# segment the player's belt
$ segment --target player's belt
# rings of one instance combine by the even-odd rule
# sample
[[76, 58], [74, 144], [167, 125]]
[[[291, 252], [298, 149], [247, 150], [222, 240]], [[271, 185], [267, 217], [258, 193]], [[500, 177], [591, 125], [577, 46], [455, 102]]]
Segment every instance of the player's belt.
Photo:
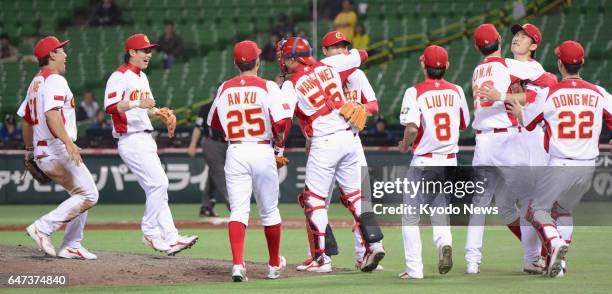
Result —
[[271, 144], [271, 141], [269, 140], [262, 140], [260, 141], [229, 141], [229, 144], [241, 144], [245, 143], [256, 144]]
[[[432, 153], [424, 153], [426, 154], [418, 155], [418, 156], [430, 158], [433, 158], [434, 156], [435, 155]], [[456, 154], [447, 154], [446, 157], [446, 159], [452, 159], [456, 158]], [[437, 156], [446, 156], [443, 154], [435, 154]]]
[[510, 130], [515, 130], [520, 133], [521, 131], [522, 133], [522, 129], [521, 127], [517, 127], [515, 128], [496, 128], [489, 130], [476, 130], [476, 134], [496, 133], [504, 133], [512, 131]]
[[41, 140], [37, 142], [37, 146], [48, 146], [48, 144], [46, 140]]
[[149, 129], [145, 130], [139, 131], [127, 133], [119, 133], [118, 132], [119, 136], [129, 135], [137, 133], [141, 133], [141, 132], [145, 133], [150, 134], [154, 131], [152, 130], [148, 130]]

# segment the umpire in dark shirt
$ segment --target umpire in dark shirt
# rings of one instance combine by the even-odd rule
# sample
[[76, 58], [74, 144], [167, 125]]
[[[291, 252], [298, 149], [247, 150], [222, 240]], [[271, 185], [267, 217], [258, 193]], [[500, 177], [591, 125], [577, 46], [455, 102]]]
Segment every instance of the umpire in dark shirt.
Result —
[[207, 124], [207, 117], [213, 103], [212, 99], [211, 101], [201, 107], [199, 113], [196, 123], [192, 133], [191, 142], [187, 153], [192, 157], [196, 155], [197, 144], [201, 137], [201, 144], [205, 161], [209, 168], [208, 175], [202, 197], [202, 202], [200, 210], [200, 217], [216, 217], [217, 215], [214, 211], [215, 200], [212, 193], [215, 190], [223, 196], [227, 206], [228, 202], [228, 195], [226, 187], [224, 168], [226, 157], [227, 143], [225, 142], [223, 132], [215, 129], [210, 128]]

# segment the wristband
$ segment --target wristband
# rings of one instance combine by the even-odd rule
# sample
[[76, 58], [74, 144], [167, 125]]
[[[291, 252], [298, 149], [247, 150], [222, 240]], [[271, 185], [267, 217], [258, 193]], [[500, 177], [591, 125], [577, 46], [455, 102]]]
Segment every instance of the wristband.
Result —
[[138, 107], [139, 107], [140, 100], [133, 100], [128, 102], [128, 109], [132, 109]]
[[274, 150], [275, 155], [278, 156], [283, 156], [284, 150], [284, 148], [280, 147], [279, 147], [275, 145], [273, 148]]
[[507, 93], [502, 93], [500, 99], [500, 101], [506, 101], [506, 99]]

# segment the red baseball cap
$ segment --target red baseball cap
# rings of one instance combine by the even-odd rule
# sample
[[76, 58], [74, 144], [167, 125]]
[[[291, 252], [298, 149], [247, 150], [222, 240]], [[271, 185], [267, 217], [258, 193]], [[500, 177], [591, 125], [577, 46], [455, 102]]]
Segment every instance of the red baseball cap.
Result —
[[70, 40], [63, 41], [65, 42], [60, 42], [56, 37], [52, 36], [47, 36], [39, 41], [36, 45], [34, 49], [34, 53], [39, 62], [45, 57], [49, 55], [54, 49], [60, 48], [66, 45]]
[[555, 48], [554, 52], [557, 57], [565, 64], [584, 64], [584, 50], [581, 44], [577, 42], [570, 40], [566, 41], [562, 42], [559, 46]]
[[345, 42], [350, 44], [346, 37], [342, 32], [338, 31], [330, 31], [332, 32], [328, 32], [323, 38], [322, 40], [322, 44], [325, 48], [326, 47], [332, 46], [341, 42]]
[[522, 25], [516, 24], [512, 26], [511, 30], [513, 34], [514, 35], [520, 31], [524, 31], [527, 35], [533, 39], [536, 45], [540, 44], [542, 40], [542, 35], [538, 27], [532, 24], [527, 23], [527, 24]]
[[135, 34], [126, 39], [124, 47], [126, 52], [133, 49], [133, 50], [137, 50], [150, 48], [159, 46], [158, 44], [150, 43], [150, 42], [147, 36], [143, 34]]
[[429, 45], [424, 51], [423, 55], [420, 56], [420, 60], [427, 66], [433, 68], [446, 68], [448, 61], [448, 54], [446, 50], [442, 47], [435, 45]]
[[500, 36], [494, 25], [489, 23], [484, 23], [486, 24], [482, 24], [476, 28], [473, 35], [475, 44], [479, 47], [485, 46], [493, 43], [498, 41]]
[[259, 55], [263, 52], [257, 46], [255, 42], [249, 40], [245, 40], [237, 43], [234, 47], [234, 60], [235, 64], [243, 64], [251, 62], [257, 59]]

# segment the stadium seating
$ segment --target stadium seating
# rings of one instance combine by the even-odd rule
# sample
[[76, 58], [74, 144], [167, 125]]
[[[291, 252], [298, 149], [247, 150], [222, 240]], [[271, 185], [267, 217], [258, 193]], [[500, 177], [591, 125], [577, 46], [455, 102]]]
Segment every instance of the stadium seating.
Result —
[[[281, 12], [296, 20], [296, 30], [304, 30], [309, 39], [313, 36], [312, 22], [306, 20], [309, 14], [308, 1], [272, 0], [116, 0], [122, 10], [126, 24], [120, 26], [95, 28], [70, 26], [58, 33], [57, 28], [66, 19], [70, 19], [76, 9], [87, 8], [88, 0], [53, 0], [13, 1], [0, 0], [3, 8], [0, 12], [0, 31], [7, 32], [15, 40], [24, 35], [53, 33], [62, 39], [70, 39], [67, 79], [77, 95], [87, 88], [93, 89], [96, 99], [102, 99], [106, 77], [123, 61], [123, 42], [127, 36], [137, 32], [147, 33], [154, 43], [163, 30], [164, 20], [173, 20], [175, 29], [184, 39], [186, 46], [185, 57], [169, 70], [162, 69], [160, 54], [156, 54], [148, 72], [150, 83], [158, 103], [176, 108], [196, 105], [212, 96], [219, 83], [236, 73], [232, 63], [231, 49], [234, 41], [246, 38], [254, 39], [263, 47], [268, 38], [267, 34]], [[395, 48], [416, 45], [424, 46], [429, 40], [437, 40], [449, 34], [449, 25], [458, 22], [460, 30], [467, 30], [466, 20], [499, 8], [508, 8], [508, 1], [446, 0], [428, 2], [413, 0], [370, 0], [367, 15], [361, 18], [371, 38], [371, 44], [389, 39]], [[588, 0], [530, 20], [541, 27], [544, 39], [536, 57], [550, 72], [556, 72], [556, 60], [552, 52], [556, 44], [565, 39], [574, 39], [584, 43], [588, 60], [582, 75], [588, 80], [610, 87], [612, 82], [609, 69], [608, 53], [612, 44], [606, 29], [612, 25], [608, 0]], [[422, 80], [423, 76], [418, 64], [419, 49], [394, 52], [385, 62], [368, 64], [365, 69], [380, 101], [380, 112], [390, 121], [396, 121], [404, 91], [408, 87]], [[13, 112], [24, 95], [28, 84], [37, 67], [34, 63], [17, 62], [13, 63], [0, 63], [0, 107], [3, 113]], [[461, 85], [471, 101], [471, 72], [480, 59], [473, 47], [471, 36], [467, 36], [444, 44], [449, 51], [451, 66], [447, 73], [447, 79]], [[272, 80], [278, 72], [277, 62], [264, 62], [259, 74]], [[322, 20], [317, 23], [318, 37], [332, 29], [332, 21]], [[509, 21], [499, 28], [507, 45], [510, 41]], [[496, 19], [498, 15], [484, 15], [472, 21], [479, 23]], [[423, 36], [409, 39], [396, 37], [415, 34]], [[505, 45], [503, 54], [511, 53]]]

